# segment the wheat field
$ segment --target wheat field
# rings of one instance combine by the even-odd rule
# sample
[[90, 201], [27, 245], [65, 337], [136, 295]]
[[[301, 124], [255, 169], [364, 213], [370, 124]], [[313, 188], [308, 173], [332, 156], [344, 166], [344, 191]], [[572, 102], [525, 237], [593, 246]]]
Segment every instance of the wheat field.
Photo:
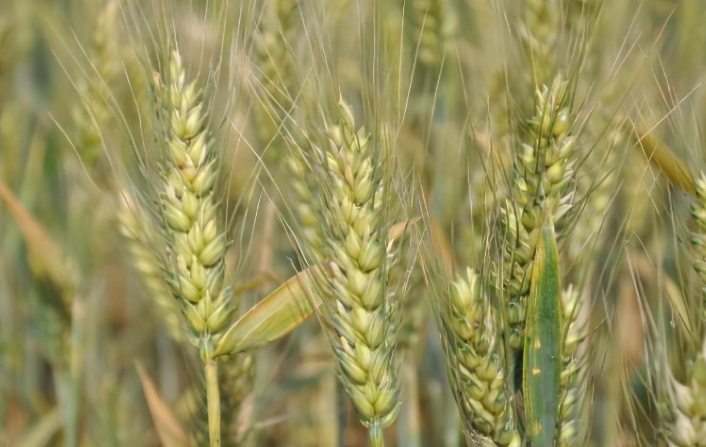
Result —
[[706, 97], [702, 84], [706, 70], [706, 0], [0, 0], [0, 445], [11, 447], [209, 446], [262, 447], [693, 447], [706, 446], [706, 142]]

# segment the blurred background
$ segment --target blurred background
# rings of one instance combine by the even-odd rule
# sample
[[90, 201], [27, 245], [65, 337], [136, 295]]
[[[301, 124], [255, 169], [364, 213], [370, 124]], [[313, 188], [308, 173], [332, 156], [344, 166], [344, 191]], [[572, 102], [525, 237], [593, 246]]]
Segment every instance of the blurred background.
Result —
[[[550, 83], [557, 68], [566, 68], [576, 90], [575, 103], [582, 152], [576, 188], [587, 192], [579, 220], [591, 221], [586, 234], [574, 231], [561, 250], [587, 262], [565, 263], [566, 281], [581, 281], [589, 298], [590, 367], [592, 384], [590, 446], [663, 445], [651, 365], [665, 350], [672, 365], [689, 349], [676, 328], [702, 288], [689, 264], [689, 200], [634, 142], [634, 132], [654, 135], [695, 173], [702, 169], [705, 94], [701, 85], [706, 68], [706, 2], [702, 0], [629, 0], [601, 3], [595, 0], [193, 0], [133, 2], [126, 0], [0, 0], [0, 444], [10, 446], [186, 446], [206, 443], [204, 387], [198, 351], [179, 336], [180, 321], [170, 321], [140, 272], [139, 253], [121, 232], [125, 185], [140, 190], [141, 160], [152, 160], [155, 138], [149, 116], [152, 72], [160, 67], [168, 39], [176, 41], [190, 76], [199, 78], [212, 111], [214, 134], [223, 146], [221, 192], [235, 222], [227, 262], [238, 273], [234, 284], [241, 313], [297, 272], [301, 260], [292, 243], [291, 173], [285, 159], [289, 151], [281, 124], [286, 115], [306, 128], [313, 79], [330, 83], [330, 96], [319, 100], [335, 104], [340, 92], [359, 114], [375, 102], [397, 129], [394, 151], [410, 194], [418, 195], [416, 215], [428, 212], [453, 264], [461, 269], [481, 264], [503, 193], [522, 125], [533, 115], [537, 84]], [[226, 430], [224, 445], [327, 447], [368, 445], [368, 438], [335, 374], [333, 354], [316, 318], [311, 318], [285, 338], [249, 354], [246, 374], [221, 378]], [[390, 446], [466, 446], [454, 396], [447, 382], [444, 354], [423, 272], [411, 271], [399, 336], [402, 411], [385, 436]], [[228, 417], [229, 398], [238, 401], [238, 411]], [[386, 45], [372, 44], [373, 36], [383, 37]]]

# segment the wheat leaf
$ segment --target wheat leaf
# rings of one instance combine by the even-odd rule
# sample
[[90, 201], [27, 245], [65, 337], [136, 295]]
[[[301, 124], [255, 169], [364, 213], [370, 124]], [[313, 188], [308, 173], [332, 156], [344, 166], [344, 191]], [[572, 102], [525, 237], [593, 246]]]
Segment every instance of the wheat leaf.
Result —
[[544, 226], [537, 248], [535, 265], [532, 272], [532, 284], [527, 306], [526, 331], [524, 347], [524, 361], [523, 382], [527, 425], [532, 447], [552, 447], [560, 401], [561, 352], [561, 336], [559, 314], [560, 286], [558, 253], [552, 222], [548, 221]]
[[54, 408], [39, 419], [28, 431], [23, 437], [21, 443], [21, 447], [42, 447], [50, 444], [51, 440], [59, 430], [61, 428], [63, 419], [57, 408]]
[[292, 277], [273, 292], [254, 306], [229, 328], [217, 345], [213, 354], [214, 358], [223, 355], [230, 355], [270, 343], [286, 335], [293, 330], [313, 313], [313, 308], [311, 302], [310, 284], [313, 275], [318, 274], [320, 267], [314, 266]]
[[186, 447], [192, 445], [186, 433], [169, 407], [160, 396], [153, 383], [142, 367], [140, 363], [136, 363], [136, 368], [141, 380], [143, 388], [150, 412], [159, 438], [163, 446], [168, 447]]
[[642, 149], [650, 163], [663, 171], [671, 184], [675, 187], [695, 196], [694, 181], [686, 165], [657, 137], [651, 134], [645, 134], [639, 129], [635, 128], [633, 138], [637, 140], [637, 144]]
[[33, 273], [40, 278], [44, 278], [51, 282], [61, 291], [61, 295], [67, 305], [71, 299], [74, 287], [74, 272], [71, 267], [72, 263], [64, 255], [61, 249], [50, 237], [47, 231], [4, 184], [0, 181], [0, 196], [6, 204], [10, 215], [17, 226], [27, 247], [29, 263]]

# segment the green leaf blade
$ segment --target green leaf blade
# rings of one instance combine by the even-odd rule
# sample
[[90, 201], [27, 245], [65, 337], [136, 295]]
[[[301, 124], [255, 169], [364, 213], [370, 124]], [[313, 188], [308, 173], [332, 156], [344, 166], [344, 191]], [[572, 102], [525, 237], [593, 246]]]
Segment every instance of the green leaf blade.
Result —
[[527, 305], [526, 334], [524, 349], [524, 362], [523, 381], [527, 427], [533, 447], [552, 447], [557, 423], [561, 389], [560, 379], [561, 369], [560, 291], [559, 259], [553, 225], [550, 220], [544, 225], [537, 249], [534, 267], [532, 273], [532, 283]]

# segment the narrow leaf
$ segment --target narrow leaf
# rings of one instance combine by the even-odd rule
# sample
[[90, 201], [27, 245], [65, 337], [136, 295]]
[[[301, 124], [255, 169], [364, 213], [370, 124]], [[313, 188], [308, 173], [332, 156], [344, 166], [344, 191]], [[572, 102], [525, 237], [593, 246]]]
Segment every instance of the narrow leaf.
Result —
[[186, 433], [169, 407], [160, 396], [153, 383], [140, 364], [136, 362], [136, 368], [141, 380], [143, 388], [148, 405], [159, 439], [164, 447], [184, 447], [192, 445]]
[[54, 284], [61, 292], [66, 305], [70, 302], [74, 287], [74, 272], [59, 246], [51, 239], [45, 229], [4, 184], [0, 181], [0, 197], [6, 204], [10, 215], [17, 226], [27, 247], [28, 257], [32, 271], [37, 277], [43, 278]]
[[63, 421], [61, 414], [56, 407], [49, 412], [41, 417], [28, 431], [23, 437], [21, 443], [21, 447], [40, 447], [50, 445], [51, 440], [60, 429]]
[[559, 314], [560, 286], [558, 253], [552, 222], [548, 221], [543, 228], [536, 252], [530, 293], [527, 305], [526, 330], [524, 349], [524, 362], [523, 381], [527, 429], [531, 438], [531, 447], [552, 447], [560, 401], [561, 349], [560, 312]]
[[635, 127], [633, 136], [637, 141], [638, 146], [642, 149], [650, 163], [663, 171], [672, 185], [692, 195], [695, 195], [694, 182], [692, 177], [686, 165], [657, 137], [651, 134], [646, 134], [639, 129]]
[[314, 310], [310, 300], [312, 296], [310, 285], [313, 275], [320, 274], [322, 268], [318, 266], [313, 266], [289, 279], [281, 286], [254, 306], [228, 329], [215, 348], [213, 356], [231, 355], [240, 352], [272, 342], [288, 334], [312, 314]]

